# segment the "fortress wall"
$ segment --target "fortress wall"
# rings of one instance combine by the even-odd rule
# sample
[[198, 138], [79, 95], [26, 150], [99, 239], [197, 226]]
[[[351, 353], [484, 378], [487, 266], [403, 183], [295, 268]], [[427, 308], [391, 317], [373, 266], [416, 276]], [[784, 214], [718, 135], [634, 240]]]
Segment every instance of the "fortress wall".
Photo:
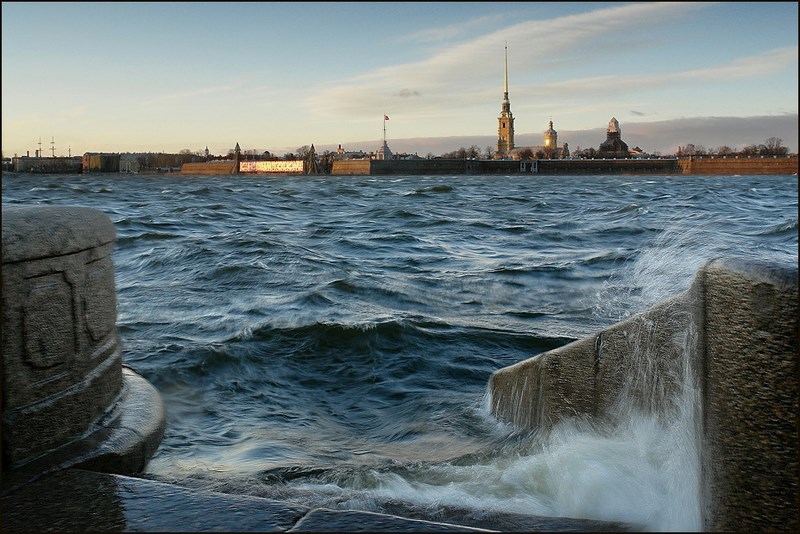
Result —
[[304, 160], [270, 160], [268, 161], [243, 161], [239, 163], [239, 173], [246, 174], [304, 174], [306, 170], [306, 166]]
[[[793, 174], [797, 172], [798, 162], [797, 157], [775, 158], [758, 158], [723, 159], [719, 158], [640, 159], [536, 160], [476, 160], [454, 159], [370, 160], [334, 160], [331, 175], [414, 175], [436, 174], [445, 175], [481, 174], [597, 175], [628, 175], [721, 174], [725, 175], [748, 174]], [[181, 168], [181, 174], [231, 174], [236, 172], [235, 163], [228, 161], [216, 161], [204, 163], [186, 163]], [[251, 172], [298, 172], [295, 170], [256, 170]]]
[[334, 160], [331, 173], [335, 175], [369, 175], [371, 172], [371, 160]]
[[371, 174], [376, 175], [387, 175], [406, 174], [417, 175], [424, 174], [461, 175], [466, 173], [466, 166], [467, 160], [461, 159], [421, 159], [417, 160], [372, 160]]
[[235, 174], [237, 171], [237, 166], [236, 162], [227, 160], [227, 161], [196, 162], [190, 163], [184, 163], [181, 167], [180, 174], [208, 175], [229, 174]]
[[798, 383], [797, 268], [717, 260], [701, 268], [689, 290], [642, 313], [586, 338], [494, 372], [488, 384], [493, 414], [520, 427], [548, 430], [567, 417], [594, 417], [612, 421], [624, 415], [617, 403], [623, 399], [626, 407], [659, 414], [679, 402], [680, 387], [689, 379], [700, 388], [699, 435], [704, 529], [713, 531], [750, 530], [798, 530]]
[[455, 159], [414, 159], [410, 160], [334, 160], [332, 174], [339, 175], [451, 175], [478, 174], [517, 174], [521, 172], [530, 174], [535, 162], [526, 162], [525, 170], [521, 171], [520, 162], [515, 160], [477, 160]]
[[556, 160], [540, 159], [538, 167], [538, 174], [548, 175], [563, 174], [675, 174], [680, 172], [675, 159], [592, 159], [570, 160]]
[[798, 174], [798, 157], [758, 156], [748, 157], [738, 156], [699, 157], [691, 156], [679, 158], [678, 163], [681, 174], [698, 175], [737, 175], [788, 174]]

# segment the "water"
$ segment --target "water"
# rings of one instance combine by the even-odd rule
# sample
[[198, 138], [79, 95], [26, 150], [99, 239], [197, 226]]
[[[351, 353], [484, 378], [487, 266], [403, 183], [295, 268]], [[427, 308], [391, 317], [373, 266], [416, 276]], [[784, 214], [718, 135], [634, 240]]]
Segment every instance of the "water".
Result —
[[2, 179], [3, 204], [79, 205], [100, 209], [112, 219], [119, 237], [114, 252], [118, 298], [118, 327], [125, 349], [124, 360], [158, 388], [166, 404], [169, 426], [146, 476], [195, 487], [284, 499], [309, 505], [445, 517], [448, 509], [470, 510], [474, 516], [501, 512], [623, 521], [651, 530], [700, 530], [696, 450], [693, 442], [694, 387], [688, 383], [674, 413], [658, 419], [631, 411], [614, 427], [568, 422], [548, 434], [518, 431], [494, 419], [487, 411], [486, 389], [491, 372], [586, 336], [687, 289], [699, 266], [713, 257], [765, 259], [784, 264], [797, 264], [797, 176], [684, 177], [680, 176], [428, 176], [421, 177], [6, 175]]

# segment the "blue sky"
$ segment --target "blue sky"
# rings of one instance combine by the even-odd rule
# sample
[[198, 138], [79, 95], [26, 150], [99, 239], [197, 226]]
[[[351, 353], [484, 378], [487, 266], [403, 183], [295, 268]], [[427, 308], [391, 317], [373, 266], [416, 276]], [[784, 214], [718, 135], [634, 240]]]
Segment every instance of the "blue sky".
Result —
[[[92, 151], [175, 151], [186, 149], [225, 153], [234, 146], [282, 154], [304, 145], [374, 150], [382, 138], [384, 113], [390, 147], [418, 153], [454, 150], [473, 139], [495, 143], [503, 88], [503, 48], [508, 45], [510, 98], [518, 138], [537, 145], [550, 119], [570, 147], [598, 145], [612, 115], [620, 121], [624, 141], [651, 151], [674, 151], [674, 144], [763, 144], [766, 135], [782, 138], [791, 151], [797, 151], [798, 55], [798, 4], [794, 2], [560, 3], [539, 2], [349, 3], [52, 3], [2, 2], [2, 155], [34, 153], [40, 138], [47, 156], [53, 139], [57, 156]], [[694, 137], [682, 139], [675, 127], [685, 125]], [[722, 118], [739, 118], [736, 135]]]

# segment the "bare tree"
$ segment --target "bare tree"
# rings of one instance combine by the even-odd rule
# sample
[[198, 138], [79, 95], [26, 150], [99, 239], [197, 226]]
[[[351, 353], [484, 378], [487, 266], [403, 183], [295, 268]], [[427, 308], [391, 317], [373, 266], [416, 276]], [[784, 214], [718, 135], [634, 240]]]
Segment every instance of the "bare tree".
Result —
[[775, 137], [771, 137], [766, 140], [765, 146], [771, 150], [779, 150], [782, 146], [783, 140], [779, 138]]
[[466, 156], [471, 159], [476, 159], [480, 158], [480, 156], [481, 152], [479, 147], [475, 145], [472, 145], [472, 146], [468, 148], [466, 152]]
[[310, 146], [306, 145], [303, 146], [296, 149], [296, 153], [297, 159], [300, 159], [305, 160], [307, 157], [310, 151]]
[[740, 152], [743, 155], [757, 155], [759, 152], [759, 148], [756, 144], [752, 144], [744, 147]]
[[690, 143], [682, 147], [678, 146], [679, 154], [683, 156], [695, 156], [706, 155], [708, 152], [704, 146], [700, 145], [695, 145]]
[[783, 140], [779, 138], [775, 137], [771, 137], [766, 140], [765, 147], [765, 153], [769, 155], [785, 155], [788, 153], [788, 149], [786, 147], [782, 146]]

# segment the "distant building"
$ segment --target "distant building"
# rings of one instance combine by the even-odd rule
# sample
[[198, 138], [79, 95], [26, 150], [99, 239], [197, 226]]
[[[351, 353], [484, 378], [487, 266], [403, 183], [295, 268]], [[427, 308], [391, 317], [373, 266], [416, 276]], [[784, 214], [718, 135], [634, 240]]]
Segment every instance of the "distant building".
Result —
[[87, 153], [82, 156], [82, 169], [83, 173], [102, 172], [120, 172], [120, 154], [116, 153]]
[[[80, 156], [58, 157], [43, 157], [39, 155], [33, 157], [27, 156], [14, 156], [11, 160], [9, 169], [4, 158], [3, 169], [13, 170], [14, 172], [27, 173], [82, 173], [82, 159]], [[36, 154], [41, 154], [38, 150]]]
[[637, 146], [629, 150], [630, 157], [635, 158], [641, 158], [646, 156], [646, 155], [642, 149]]
[[609, 122], [606, 141], [601, 144], [598, 151], [597, 156], [601, 158], [620, 159], [630, 158], [631, 156], [628, 146], [621, 138], [621, 131], [619, 123], [613, 116]]
[[144, 156], [140, 154], [125, 153], [119, 155], [119, 172], [124, 173], [137, 174], [144, 170], [145, 158]]
[[362, 150], [356, 151], [346, 151], [341, 144], [338, 147], [336, 155], [336, 159], [370, 159], [370, 154]]
[[543, 144], [539, 145], [523, 147], [517, 147], [509, 151], [507, 157], [514, 159], [534, 158], [539, 159], [562, 159], [570, 156], [568, 143], [564, 143], [562, 147], [558, 147], [558, 135], [553, 126], [553, 121], [550, 119], [548, 129], [544, 131]]
[[392, 152], [389, 148], [387, 142], [384, 140], [381, 147], [376, 151], [375, 155], [375, 159], [382, 160], [388, 160], [392, 159]]

